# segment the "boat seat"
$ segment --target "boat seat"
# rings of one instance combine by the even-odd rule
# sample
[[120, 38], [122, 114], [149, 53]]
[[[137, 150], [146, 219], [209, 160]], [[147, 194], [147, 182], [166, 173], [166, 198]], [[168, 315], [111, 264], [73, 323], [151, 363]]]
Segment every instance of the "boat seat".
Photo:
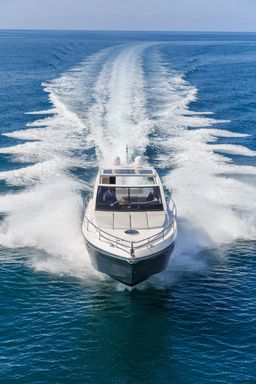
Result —
[[166, 218], [166, 215], [164, 211], [157, 211], [155, 212], [147, 212], [148, 224], [148, 228], [151, 229], [157, 228], [161, 228], [164, 226]]
[[113, 229], [114, 227], [114, 221], [113, 212], [107, 212], [95, 211], [95, 217], [96, 225], [101, 228], [108, 229]]

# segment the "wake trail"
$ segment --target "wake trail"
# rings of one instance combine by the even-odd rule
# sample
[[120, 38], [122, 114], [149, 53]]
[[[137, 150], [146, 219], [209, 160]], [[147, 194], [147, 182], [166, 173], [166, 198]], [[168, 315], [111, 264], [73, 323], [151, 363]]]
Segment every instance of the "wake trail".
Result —
[[[27, 129], [16, 131], [5, 135], [17, 139], [27, 140], [24, 143], [9, 147], [1, 148], [0, 153], [12, 155], [12, 160], [23, 165], [17, 169], [0, 173], [0, 179], [4, 180], [8, 185], [21, 187], [24, 191], [17, 193], [11, 193], [0, 196], [0, 211], [6, 215], [0, 226], [0, 244], [5, 247], [15, 248], [26, 247], [34, 247], [43, 251], [28, 261], [34, 268], [59, 273], [65, 273], [80, 276], [90, 276], [92, 272], [81, 231], [81, 221], [83, 206], [81, 191], [91, 189], [87, 178], [77, 178], [71, 169], [79, 168], [87, 170], [96, 166], [89, 155], [92, 148], [91, 143], [87, 141], [88, 130], [83, 121], [82, 116], [78, 116], [73, 107], [72, 91], [82, 86], [82, 80], [85, 89], [90, 93], [90, 87], [95, 75], [96, 67], [100, 67], [106, 53], [100, 52], [80, 64], [80, 69], [75, 68], [71, 73], [65, 73], [55, 80], [43, 85], [53, 107], [50, 110], [27, 112], [33, 116], [39, 115], [44, 117], [27, 124]], [[86, 104], [85, 96], [82, 101]]]
[[105, 64], [99, 76], [94, 89], [95, 102], [88, 114], [87, 119], [87, 123], [90, 129], [92, 139], [95, 143], [99, 162], [106, 164], [106, 162], [111, 164], [115, 156], [119, 156], [125, 162], [125, 149], [127, 143], [131, 154], [143, 153], [149, 142], [150, 122], [148, 118], [145, 104], [146, 100], [144, 92], [145, 82], [142, 59], [142, 55], [144, 51], [151, 44], [142, 44], [140, 45], [132, 45], [125, 49], [123, 49], [114, 57], [109, 59]]
[[[90, 189], [90, 181], [86, 174], [98, 165], [92, 151], [96, 149], [99, 163], [104, 157], [110, 159], [123, 150], [127, 141], [133, 142], [133, 149], [138, 148], [138, 138], [144, 138], [139, 149], [143, 150], [148, 139], [145, 130], [145, 114], [143, 88], [144, 84], [141, 56], [146, 45], [137, 45], [132, 44], [103, 50], [90, 57], [71, 70], [52, 81], [42, 85], [48, 94], [52, 106], [50, 110], [26, 112], [32, 116], [40, 115], [40, 119], [27, 124], [27, 129], [19, 130], [5, 135], [17, 139], [27, 140], [25, 143], [0, 149], [1, 153], [11, 155], [14, 161], [23, 165], [17, 169], [0, 173], [0, 178], [8, 184], [25, 188], [22, 192], [0, 196], [1, 212], [7, 215], [0, 225], [0, 244], [5, 247], [35, 247], [47, 253], [28, 261], [37, 269], [50, 271], [56, 273], [66, 273], [79, 276], [87, 276], [96, 274], [90, 266], [81, 231], [81, 222], [83, 207], [81, 192]], [[72, 170], [77, 168], [83, 170], [84, 177], [78, 179]], [[126, 136], [125, 142], [120, 140]]]
[[[211, 112], [197, 113], [190, 110], [190, 103], [197, 99], [197, 88], [186, 81], [181, 73], [170, 69], [161, 59], [161, 46], [152, 43], [122, 45], [100, 51], [49, 83], [43, 85], [52, 105], [50, 110], [30, 112], [33, 119], [40, 115], [40, 119], [31, 122], [26, 128], [5, 135], [27, 142], [10, 147], [1, 148], [0, 153], [11, 155], [13, 160], [23, 166], [17, 169], [0, 173], [0, 178], [8, 184], [25, 188], [22, 192], [0, 196], [1, 213], [7, 214], [0, 227], [0, 245], [8, 247], [33, 247], [43, 250], [49, 256], [33, 258], [32, 263], [35, 268], [60, 273], [68, 273], [79, 276], [93, 276], [81, 231], [81, 221], [83, 205], [81, 192], [90, 189], [90, 178], [98, 165], [110, 164], [117, 155], [124, 161], [125, 147], [128, 143], [132, 155], [146, 153], [148, 147], [154, 147], [154, 158], [148, 158], [149, 163], [157, 164], [165, 173], [163, 180], [166, 188], [173, 191], [173, 196], [178, 208], [178, 243], [169, 269], [163, 277], [151, 279], [158, 285], [170, 279], [169, 271], [182, 269], [197, 270], [204, 267], [203, 260], [193, 257], [205, 249], [215, 248], [238, 239], [256, 239], [256, 206], [253, 177], [256, 173], [256, 167], [234, 164], [226, 155], [231, 154], [254, 157], [256, 153], [240, 145], [217, 143], [220, 137], [233, 138], [245, 135], [217, 128], [218, 121], [211, 116]], [[74, 169], [81, 169], [84, 177], [78, 177]], [[151, 64], [145, 71], [145, 58]]]
[[[237, 138], [247, 136], [243, 134], [215, 128], [216, 124], [223, 123], [212, 118], [210, 111], [200, 114], [190, 110], [190, 103], [197, 99], [197, 89], [186, 81], [180, 73], [167, 69], [160, 57], [156, 56], [151, 76], [151, 87], [158, 85], [158, 92], [155, 96], [158, 108], [150, 115], [154, 122], [154, 129], [157, 134], [152, 139], [158, 154], [156, 159], [158, 164], [165, 172], [164, 182], [166, 187], [173, 190], [173, 195], [178, 208], [178, 235], [176, 249], [170, 264], [170, 268], [197, 270], [204, 267], [202, 261], [193, 256], [206, 249], [220, 248], [223, 244], [232, 242], [239, 239], [256, 240], [256, 206], [255, 183], [256, 167], [236, 164], [226, 155], [233, 154], [250, 157], [256, 157], [256, 152], [240, 145], [222, 144], [216, 143], [221, 138]], [[244, 175], [243, 180], [239, 179], [239, 175]], [[149, 91], [152, 96], [152, 92], [149, 85]]]

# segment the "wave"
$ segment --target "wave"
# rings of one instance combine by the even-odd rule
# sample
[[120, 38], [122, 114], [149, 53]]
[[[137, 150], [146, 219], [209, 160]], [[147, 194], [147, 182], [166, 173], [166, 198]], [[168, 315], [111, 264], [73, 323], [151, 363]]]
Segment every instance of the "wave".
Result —
[[[179, 236], [171, 267], [183, 256], [192, 269], [194, 269], [195, 257], [188, 262], [188, 255], [196, 254], [202, 250], [216, 248], [226, 243], [230, 243], [238, 239], [256, 240], [256, 207], [255, 182], [256, 167], [235, 164], [227, 155], [232, 154], [243, 156], [256, 157], [256, 152], [241, 145], [221, 144], [217, 141], [221, 138], [243, 137], [248, 135], [215, 128], [215, 126], [225, 122], [213, 119], [208, 112], [200, 114], [190, 110], [190, 104], [197, 99], [197, 88], [184, 80], [183, 75], [168, 70], [159, 57], [155, 62], [152, 86], [158, 85], [158, 92], [155, 97], [158, 107], [150, 117], [155, 121], [154, 128], [158, 134], [152, 138], [158, 151], [158, 165], [166, 171], [164, 182], [167, 188], [172, 188], [179, 214]], [[241, 181], [235, 175], [248, 175], [248, 178]]]
[[[91, 136], [96, 146], [99, 162], [104, 163], [113, 161], [113, 156], [117, 155], [125, 162], [125, 147], [128, 142], [131, 155], [132, 154], [144, 152], [149, 142], [150, 122], [148, 118], [145, 104], [146, 100], [144, 92], [145, 82], [142, 60], [142, 55], [146, 47], [151, 45], [140, 44], [142, 45], [132, 45], [127, 48], [123, 49], [116, 55], [108, 60], [105, 64], [97, 80], [94, 90], [94, 96], [95, 102], [89, 111], [87, 118], [87, 122], [90, 128]], [[111, 156], [111, 154], [114, 147], [114, 152]]]
[[[209, 110], [203, 113], [190, 111], [190, 104], [197, 99], [197, 88], [186, 81], [183, 74], [171, 69], [161, 58], [161, 48], [158, 44], [141, 43], [117, 46], [100, 51], [54, 80], [43, 85], [53, 107], [49, 110], [28, 112], [32, 115], [43, 117], [28, 124], [27, 129], [16, 131], [5, 135], [27, 141], [15, 146], [0, 149], [0, 153], [10, 154], [15, 162], [29, 164], [18, 169], [0, 173], [0, 179], [11, 185], [17, 185], [26, 188], [22, 192], [0, 196], [1, 211], [7, 215], [0, 225], [0, 244], [7, 247], [35, 247], [48, 253], [48, 259], [33, 259], [34, 268], [81, 276], [81, 270], [91, 271], [81, 232], [82, 197], [81, 191], [90, 189], [91, 170], [99, 164], [111, 162], [118, 154], [123, 160], [125, 155], [125, 144], [129, 144], [131, 154], [146, 153], [148, 147], [154, 147], [154, 158], [148, 158], [149, 162], [155, 163], [166, 173], [163, 179], [166, 188], [172, 191], [179, 210], [179, 233], [177, 246], [168, 271], [161, 279], [169, 279], [170, 270], [184, 267], [194, 269], [203, 268], [202, 260], [191, 256], [207, 248], [214, 248], [237, 239], [256, 239], [256, 202], [252, 178], [255, 174], [255, 167], [234, 164], [226, 154], [255, 157], [255, 152], [240, 145], [220, 144], [219, 138], [243, 137], [245, 135], [215, 127], [223, 122], [215, 120]], [[77, 168], [83, 170], [84, 176], [79, 178], [73, 170]], [[248, 175], [242, 180], [238, 177], [242, 175]]]

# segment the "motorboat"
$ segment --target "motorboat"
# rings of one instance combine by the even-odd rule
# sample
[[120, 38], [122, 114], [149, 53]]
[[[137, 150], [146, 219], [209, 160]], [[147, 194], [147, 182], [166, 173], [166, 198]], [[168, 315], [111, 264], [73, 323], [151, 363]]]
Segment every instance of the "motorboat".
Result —
[[141, 158], [136, 158], [133, 164], [123, 165], [119, 164], [99, 169], [95, 184], [93, 195], [87, 198], [82, 226], [82, 230], [92, 264], [95, 269], [128, 286], [133, 286], [166, 269], [169, 259], [174, 248], [177, 231], [176, 218], [176, 207], [172, 199], [167, 202], [159, 175], [153, 167], [141, 164]]

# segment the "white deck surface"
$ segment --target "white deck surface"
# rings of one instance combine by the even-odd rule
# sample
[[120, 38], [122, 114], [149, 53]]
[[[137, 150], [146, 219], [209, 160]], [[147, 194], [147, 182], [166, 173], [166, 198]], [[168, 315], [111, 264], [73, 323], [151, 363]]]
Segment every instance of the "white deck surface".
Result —
[[152, 229], [159, 229], [163, 228], [166, 220], [166, 215], [164, 211], [148, 212], [112, 212], [95, 211], [94, 215], [95, 223], [99, 228], [103, 229], [111, 229], [115, 230], [126, 229], [133, 229], [138, 230], [143, 229], [147, 230]]

